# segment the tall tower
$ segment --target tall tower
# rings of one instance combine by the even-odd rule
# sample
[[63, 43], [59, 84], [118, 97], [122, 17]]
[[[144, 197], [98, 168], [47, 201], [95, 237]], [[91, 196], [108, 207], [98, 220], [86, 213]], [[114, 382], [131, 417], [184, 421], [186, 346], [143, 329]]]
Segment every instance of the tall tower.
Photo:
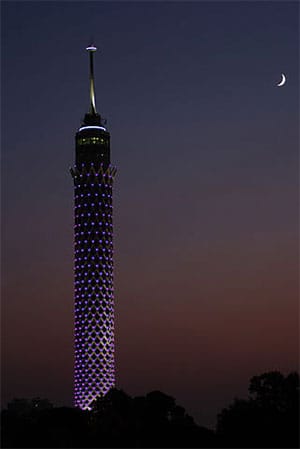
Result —
[[74, 239], [75, 247], [74, 269], [75, 273], [75, 359], [74, 398], [75, 406], [85, 409], [90, 409], [91, 403], [98, 397], [106, 394], [115, 384], [114, 357], [114, 302], [113, 279], [113, 235], [112, 212], [112, 189], [116, 168], [110, 164], [110, 135], [101, 116], [96, 110], [93, 58], [96, 47], [90, 46], [85, 49], [89, 52], [90, 68], [90, 111], [86, 113], [82, 124], [76, 134], [76, 146], [75, 165], [71, 172], [74, 181], [75, 213]]

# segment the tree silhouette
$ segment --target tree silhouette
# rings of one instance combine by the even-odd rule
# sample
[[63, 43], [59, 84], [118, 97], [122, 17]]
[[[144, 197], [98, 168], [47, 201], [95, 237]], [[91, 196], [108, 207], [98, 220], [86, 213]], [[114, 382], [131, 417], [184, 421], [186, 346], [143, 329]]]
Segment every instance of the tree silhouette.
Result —
[[20, 447], [24, 448], [47, 447], [62, 447], [66, 448], [79, 447], [84, 447], [87, 434], [88, 434], [88, 417], [87, 413], [79, 409], [64, 407], [61, 408], [35, 409], [21, 414], [14, 411], [5, 410], [1, 412], [2, 424], [2, 430], [1, 439], [2, 447]]
[[[204, 430], [200, 435], [199, 430], [191, 417], [187, 415], [183, 407], [177, 406], [174, 398], [159, 391], [154, 391], [149, 393], [144, 397], [138, 397], [132, 398], [122, 391], [113, 388], [105, 397], [98, 398], [93, 404], [91, 433], [92, 437], [92, 442], [95, 446], [120, 447], [199, 447], [199, 436], [204, 437]], [[207, 447], [207, 434], [205, 434], [205, 444]], [[210, 439], [213, 432], [208, 431]]]
[[225, 447], [299, 447], [299, 431], [298, 427], [299, 417], [299, 375], [293, 372], [286, 377], [279, 372], [275, 371], [252, 377], [249, 387], [249, 398], [245, 400], [236, 399], [228, 408], [222, 410], [218, 417], [217, 433], [221, 438]]
[[90, 427], [91, 447], [131, 447], [133, 442], [133, 437], [131, 429], [132, 415], [132, 398], [121, 390], [113, 388], [103, 397], [99, 397], [92, 405], [92, 410], [91, 414]]
[[144, 396], [132, 397], [121, 390], [112, 389], [104, 396], [93, 402], [91, 411], [83, 411], [77, 408], [53, 407], [48, 401], [37, 398], [30, 400], [15, 400], [1, 413], [2, 427], [2, 447], [60, 447], [64, 448], [89, 447], [131, 447], [142, 448], [193, 447], [197, 448], [222, 447], [250, 447], [255, 448], [282, 447], [286, 448], [299, 447], [298, 429], [299, 411], [299, 376], [296, 372], [285, 376], [278, 372], [270, 372], [251, 378], [249, 386], [249, 397], [245, 399], [236, 399], [218, 415], [217, 432], [198, 426], [181, 405], [177, 405], [173, 397], [159, 391], [153, 391]]

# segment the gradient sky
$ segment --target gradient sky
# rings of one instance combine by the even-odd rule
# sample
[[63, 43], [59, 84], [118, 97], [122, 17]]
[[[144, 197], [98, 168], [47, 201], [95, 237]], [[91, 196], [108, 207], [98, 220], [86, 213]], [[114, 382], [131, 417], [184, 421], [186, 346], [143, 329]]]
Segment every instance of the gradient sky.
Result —
[[[114, 191], [114, 217], [117, 386], [133, 396], [158, 389], [175, 397], [201, 425], [214, 425], [217, 412], [235, 397], [245, 395], [250, 377], [271, 370], [291, 371], [298, 368], [298, 180], [299, 118], [299, 6], [298, 2], [53, 2], [3, 2], [2, 8], [2, 325], [3, 343], [2, 398], [4, 403], [14, 397], [46, 396], [56, 404], [72, 405], [73, 371], [73, 188], [69, 168], [74, 162], [74, 136], [88, 107], [88, 56], [84, 48], [92, 41], [99, 47], [95, 61], [97, 109], [107, 118], [111, 139], [112, 161], [118, 168]], [[281, 88], [276, 87], [284, 71], [288, 82]]]

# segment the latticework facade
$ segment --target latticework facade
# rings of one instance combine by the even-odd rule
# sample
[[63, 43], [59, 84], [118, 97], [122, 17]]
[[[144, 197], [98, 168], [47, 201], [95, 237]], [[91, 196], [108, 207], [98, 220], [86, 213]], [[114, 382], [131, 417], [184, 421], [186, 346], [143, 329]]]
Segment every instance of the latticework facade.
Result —
[[110, 136], [103, 124], [100, 115], [96, 113], [94, 97], [94, 85], [92, 69], [92, 51], [91, 54], [91, 110], [85, 117], [82, 126], [76, 134], [76, 165], [71, 171], [74, 182], [75, 226], [74, 231], [75, 257], [74, 261], [75, 283], [75, 355], [74, 398], [75, 406], [85, 409], [90, 409], [92, 403], [97, 397], [105, 395], [115, 384], [114, 349], [114, 300], [113, 277], [113, 249], [112, 194], [113, 182], [116, 170], [110, 163]]

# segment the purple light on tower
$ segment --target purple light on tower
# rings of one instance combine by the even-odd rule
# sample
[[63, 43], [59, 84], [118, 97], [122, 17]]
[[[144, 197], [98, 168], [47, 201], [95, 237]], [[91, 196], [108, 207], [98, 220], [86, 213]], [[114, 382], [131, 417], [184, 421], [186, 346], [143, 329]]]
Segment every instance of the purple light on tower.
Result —
[[[101, 115], [96, 111], [93, 57], [96, 47], [91, 46], [86, 48], [90, 56], [90, 108], [76, 134], [76, 161], [75, 166], [71, 171], [74, 182], [74, 215], [75, 219], [74, 234], [75, 310], [75, 362], [74, 385], [74, 400], [75, 406], [85, 409], [91, 409], [91, 403], [98, 397], [105, 395], [115, 384], [114, 351], [114, 301], [113, 278], [113, 234], [112, 211], [112, 189], [116, 168], [110, 164], [110, 135], [103, 123]], [[99, 202], [99, 197], [104, 199]]]

